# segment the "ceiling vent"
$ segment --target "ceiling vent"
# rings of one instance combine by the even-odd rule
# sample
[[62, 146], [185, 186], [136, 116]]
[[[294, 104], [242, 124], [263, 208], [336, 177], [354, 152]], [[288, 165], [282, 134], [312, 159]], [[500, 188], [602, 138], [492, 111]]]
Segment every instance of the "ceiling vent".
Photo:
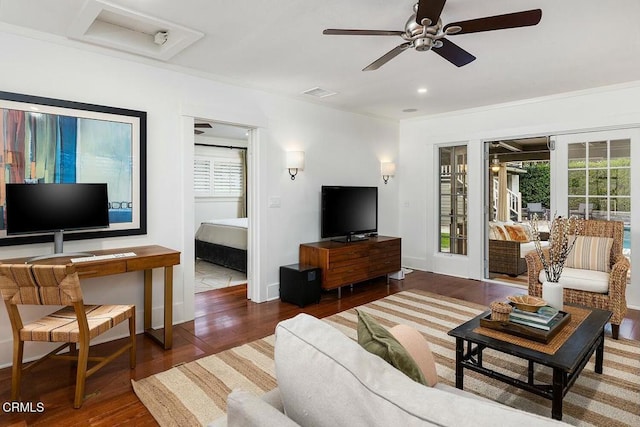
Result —
[[85, 42], [166, 61], [204, 36], [203, 33], [166, 21], [131, 10], [100, 0], [88, 0], [71, 25], [68, 34], [70, 38]]
[[309, 89], [301, 93], [312, 96], [319, 98], [322, 98], [334, 95], [337, 93], [335, 92], [329, 91], [318, 87], [314, 87], [316, 88]]

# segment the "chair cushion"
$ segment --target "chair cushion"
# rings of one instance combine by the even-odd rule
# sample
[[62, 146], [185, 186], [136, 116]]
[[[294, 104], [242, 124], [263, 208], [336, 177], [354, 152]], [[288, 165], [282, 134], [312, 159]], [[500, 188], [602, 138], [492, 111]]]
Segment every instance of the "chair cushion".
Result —
[[[24, 341], [69, 342], [79, 342], [79, 329], [75, 312], [72, 306], [68, 306], [38, 320], [25, 325], [20, 331], [20, 339]], [[132, 305], [84, 305], [89, 328], [89, 338], [92, 339], [132, 316], [136, 307]]]
[[[598, 271], [582, 269], [577, 269], [566, 267], [564, 266], [559, 282], [564, 288], [605, 294], [608, 293], [609, 287], [609, 273]], [[543, 268], [539, 276], [539, 280], [541, 283], [546, 281], [546, 276]]]
[[570, 245], [575, 238], [575, 244], [568, 257], [565, 264], [567, 267], [581, 269], [593, 270], [605, 272], [610, 272], [610, 262], [611, 248], [613, 244], [613, 238], [607, 237], [585, 236], [571, 236], [569, 241]]
[[489, 233], [489, 238], [493, 240], [509, 240], [509, 237], [507, 232], [503, 224], [499, 224], [494, 222], [492, 222], [488, 225], [490, 226]]

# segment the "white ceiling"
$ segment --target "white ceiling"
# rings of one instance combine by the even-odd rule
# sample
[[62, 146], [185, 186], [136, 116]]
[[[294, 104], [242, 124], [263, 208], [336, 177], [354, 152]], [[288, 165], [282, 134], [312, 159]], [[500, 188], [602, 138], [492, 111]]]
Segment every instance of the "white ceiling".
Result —
[[[342, 109], [376, 116], [401, 119], [640, 80], [640, 0], [617, 0], [610, 2], [599, 0], [448, 0], [441, 17], [444, 23], [538, 8], [543, 10], [542, 20], [537, 26], [447, 37], [478, 59], [459, 69], [433, 52], [406, 51], [376, 71], [362, 72], [364, 67], [403, 41], [400, 37], [334, 36], [321, 35], [325, 28], [402, 30], [416, 0], [319, 0], [112, 0], [110, 4], [136, 11], [204, 33], [203, 37], [167, 61], [171, 65], [197, 70], [216, 79], [308, 100]], [[85, 46], [66, 37], [84, 2], [80, 0], [0, 0], [0, 22], [55, 35], [54, 41]], [[319, 100], [300, 93], [315, 86], [338, 93]], [[429, 89], [425, 95], [416, 93], [421, 86]], [[418, 109], [406, 114], [403, 109]], [[0, 28], [10, 32], [11, 25]]]

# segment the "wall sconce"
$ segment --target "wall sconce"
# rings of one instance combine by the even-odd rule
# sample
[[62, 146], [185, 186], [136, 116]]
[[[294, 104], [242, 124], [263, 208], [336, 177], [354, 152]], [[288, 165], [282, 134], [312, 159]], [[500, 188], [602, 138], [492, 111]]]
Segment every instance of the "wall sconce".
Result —
[[396, 167], [395, 163], [389, 162], [381, 162], [381, 173], [384, 183], [387, 184], [390, 177], [394, 176], [395, 175]]
[[500, 171], [500, 163], [497, 157], [497, 155], [494, 155], [494, 157], [492, 161], [491, 170], [496, 173]]
[[286, 166], [290, 175], [291, 180], [295, 180], [295, 178], [299, 170], [304, 170], [304, 151], [290, 151], [286, 153]]

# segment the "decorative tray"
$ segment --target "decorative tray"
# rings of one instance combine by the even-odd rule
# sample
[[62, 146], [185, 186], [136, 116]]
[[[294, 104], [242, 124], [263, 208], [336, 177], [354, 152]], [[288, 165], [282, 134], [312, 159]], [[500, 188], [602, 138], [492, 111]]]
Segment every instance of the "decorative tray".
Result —
[[549, 330], [545, 330], [538, 328], [515, 323], [508, 321], [491, 320], [491, 315], [490, 311], [486, 316], [480, 318], [480, 326], [496, 330], [538, 342], [547, 343], [570, 321], [571, 314], [560, 310], [558, 319], [553, 320]]

